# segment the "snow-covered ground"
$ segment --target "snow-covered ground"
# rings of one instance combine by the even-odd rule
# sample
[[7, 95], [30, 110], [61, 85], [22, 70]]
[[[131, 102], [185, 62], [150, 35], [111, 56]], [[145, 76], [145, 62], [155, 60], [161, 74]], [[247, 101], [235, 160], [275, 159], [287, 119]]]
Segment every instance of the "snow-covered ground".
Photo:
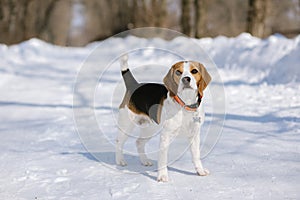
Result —
[[[103, 45], [96, 56], [90, 53], [97, 51], [98, 42], [91, 44], [84, 48], [69, 48], [59, 47], [34, 39], [12, 46], [0, 45], [0, 138], [0, 199], [299, 199], [300, 169], [300, 65], [300, 36], [290, 40], [277, 34], [262, 40], [244, 33], [235, 38], [218, 37], [195, 40], [210, 56], [217, 65], [222, 81], [216, 79], [211, 85], [224, 85], [226, 118], [221, 136], [216, 146], [203, 160], [203, 165], [211, 171], [211, 175], [204, 177], [196, 176], [188, 152], [169, 166], [170, 183], [156, 183], [156, 160], [151, 168], [141, 166], [134, 153], [126, 156], [130, 164], [124, 168], [115, 166], [113, 151], [100, 151], [97, 147], [103, 150], [108, 140], [113, 140], [117, 130], [113, 116], [117, 111], [118, 101], [122, 96], [118, 89], [122, 89], [122, 83], [116, 60], [102, 77], [95, 75], [99, 83], [97, 88], [86, 88], [91, 77], [76, 78], [81, 66], [86, 66], [92, 76], [95, 69], [104, 70], [102, 59], [115, 60], [114, 55], [121, 49], [129, 49], [137, 45], [157, 43], [170, 49], [182, 49], [188, 55], [190, 51], [180, 38], [170, 41], [143, 39], [133, 37], [119, 38], [112, 38]], [[135, 72], [139, 80], [160, 81], [166, 71], [174, 59], [168, 52], [148, 50], [143, 52], [133, 52], [129, 62], [136, 66], [145, 62], [144, 68], [136, 68]], [[101, 130], [94, 129], [95, 125], [86, 113], [86, 108], [90, 103], [87, 97], [92, 91], [96, 101], [93, 109]], [[208, 108], [207, 117], [208, 121], [202, 129], [207, 129], [210, 120], [214, 116], [222, 118], [222, 114]], [[131, 152], [135, 151], [134, 140], [128, 142], [126, 149]], [[154, 138], [147, 147], [148, 150], [157, 147], [158, 140]], [[165, 69], [151, 67], [151, 63], [165, 65]], [[101, 131], [108, 137], [106, 140], [96, 133]], [[113, 97], [105, 96], [110, 93], [114, 93]], [[209, 108], [211, 98], [207, 98]], [[73, 94], [75, 98], [73, 110]], [[94, 145], [95, 149], [88, 148]]]

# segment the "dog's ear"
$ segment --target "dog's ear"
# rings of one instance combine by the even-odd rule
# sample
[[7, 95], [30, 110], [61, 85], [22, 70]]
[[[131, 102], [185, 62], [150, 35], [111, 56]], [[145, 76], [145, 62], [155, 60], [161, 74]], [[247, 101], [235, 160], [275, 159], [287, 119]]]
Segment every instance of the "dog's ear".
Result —
[[169, 91], [171, 96], [175, 96], [177, 95], [178, 85], [175, 81], [174, 78], [174, 67], [171, 67], [171, 68], [168, 72], [166, 76], [165, 76], [163, 80], [164, 84]]
[[201, 97], [203, 97], [203, 92], [207, 86], [210, 82], [211, 81], [211, 77], [204, 66], [200, 63], [197, 63], [197, 66], [201, 74], [201, 78], [198, 84], [198, 91]]

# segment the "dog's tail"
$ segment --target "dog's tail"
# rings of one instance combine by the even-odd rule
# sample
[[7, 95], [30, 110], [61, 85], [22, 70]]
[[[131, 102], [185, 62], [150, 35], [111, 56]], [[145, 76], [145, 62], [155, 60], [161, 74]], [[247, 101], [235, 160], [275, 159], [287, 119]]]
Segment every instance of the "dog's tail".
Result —
[[139, 84], [134, 77], [128, 67], [128, 56], [129, 55], [125, 54], [120, 58], [120, 64], [122, 76], [124, 80], [127, 91], [132, 92], [137, 88]]

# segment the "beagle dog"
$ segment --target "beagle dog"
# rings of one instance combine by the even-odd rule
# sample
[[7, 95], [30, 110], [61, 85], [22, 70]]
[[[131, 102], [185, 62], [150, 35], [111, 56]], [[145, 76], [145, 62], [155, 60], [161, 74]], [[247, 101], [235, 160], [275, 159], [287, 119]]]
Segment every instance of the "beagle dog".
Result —
[[157, 180], [163, 182], [168, 182], [168, 173], [167, 169], [168, 159], [167, 159], [169, 143], [179, 134], [184, 135], [189, 139], [193, 163], [198, 175], [203, 176], [208, 175], [209, 171], [203, 168], [200, 158], [200, 128], [204, 121], [204, 113], [202, 101], [203, 96], [203, 92], [211, 80], [210, 75], [202, 64], [194, 61], [181, 61], [174, 64], [163, 79], [164, 84], [152, 83], [139, 83], [134, 77], [128, 67], [128, 56], [126, 55], [120, 58], [122, 76], [124, 80], [126, 88], [126, 92], [122, 102], [119, 107], [118, 125], [120, 130], [116, 140], [116, 154], [115, 158], [117, 164], [123, 166], [127, 165], [123, 155], [123, 147], [125, 142], [135, 126], [138, 125], [142, 129], [136, 143], [141, 163], [146, 166], [151, 166], [152, 164], [145, 154], [145, 144], [156, 132], [158, 126], [162, 126], [159, 149], [158, 164], [158, 175]]

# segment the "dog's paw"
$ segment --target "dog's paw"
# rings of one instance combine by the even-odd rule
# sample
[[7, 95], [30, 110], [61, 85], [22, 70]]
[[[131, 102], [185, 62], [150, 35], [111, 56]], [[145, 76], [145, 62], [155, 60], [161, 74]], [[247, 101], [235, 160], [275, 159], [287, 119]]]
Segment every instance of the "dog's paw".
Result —
[[196, 168], [197, 174], [200, 176], [206, 176], [210, 174], [209, 170], [201, 168], [200, 170], [200, 168]]
[[167, 167], [163, 167], [159, 169], [158, 172], [157, 181], [160, 182], [168, 182], [168, 172]]
[[127, 165], [127, 162], [123, 159], [116, 159], [116, 164], [122, 166], [123, 167]]
[[142, 160], [141, 161], [142, 165], [147, 166], [151, 166], [154, 164], [148, 159], [144, 159]]
[[160, 175], [162, 176], [158, 176], [157, 181], [160, 182], [168, 182], [168, 176], [166, 175]]

